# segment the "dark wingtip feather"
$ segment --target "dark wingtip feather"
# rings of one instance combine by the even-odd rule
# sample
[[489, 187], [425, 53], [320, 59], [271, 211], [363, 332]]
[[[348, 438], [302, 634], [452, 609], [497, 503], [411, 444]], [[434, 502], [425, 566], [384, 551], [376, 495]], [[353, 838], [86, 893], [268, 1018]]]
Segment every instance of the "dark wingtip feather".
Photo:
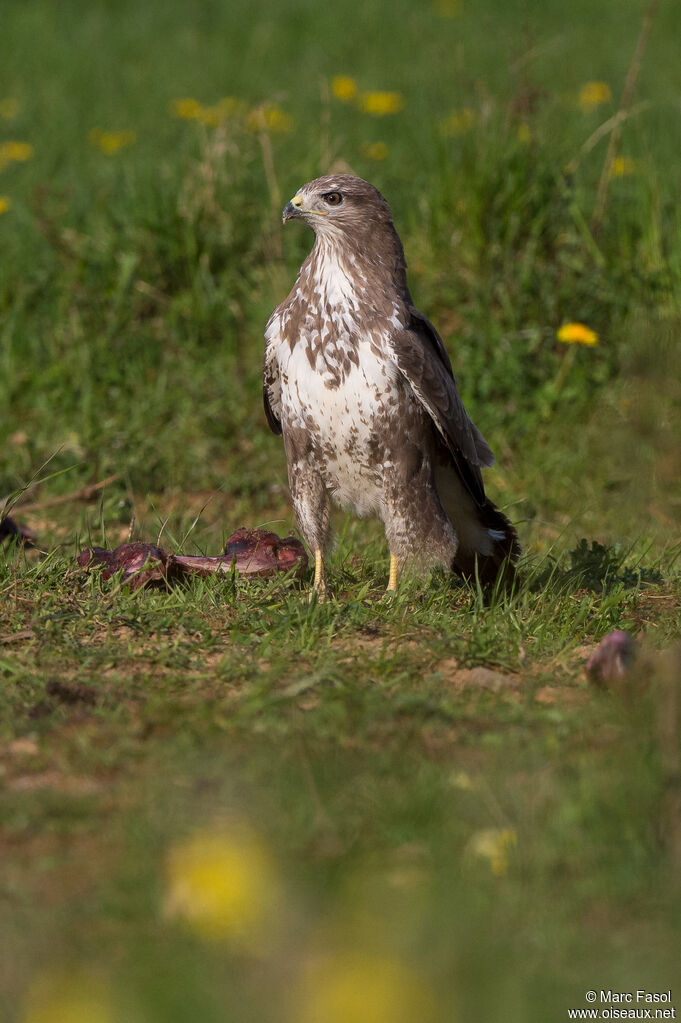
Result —
[[451, 568], [463, 578], [472, 582], [478, 580], [485, 589], [500, 583], [507, 588], [512, 584], [516, 576], [515, 564], [522, 553], [521, 548], [515, 528], [507, 518], [490, 500], [486, 499], [483, 505], [477, 509], [479, 524], [485, 528], [503, 534], [503, 539], [495, 540], [493, 554], [485, 555], [459, 548]]
[[278, 435], [282, 435], [282, 426], [280, 421], [274, 413], [271, 406], [266, 388], [263, 388], [263, 401], [264, 409], [269, 427], [274, 434]]

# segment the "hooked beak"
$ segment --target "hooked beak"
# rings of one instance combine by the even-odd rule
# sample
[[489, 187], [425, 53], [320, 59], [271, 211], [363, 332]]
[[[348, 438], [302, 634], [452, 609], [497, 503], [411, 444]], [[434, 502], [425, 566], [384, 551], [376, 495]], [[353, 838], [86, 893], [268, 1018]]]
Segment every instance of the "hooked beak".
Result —
[[282, 213], [282, 223], [285, 224], [289, 219], [296, 218], [305, 218], [308, 214], [313, 214], [321, 216], [327, 216], [329, 211], [314, 209], [303, 209], [304, 198], [302, 194], [297, 194], [293, 199], [286, 204]]
[[302, 208], [303, 200], [302, 196], [299, 194], [286, 204], [282, 213], [282, 223], [285, 224], [290, 218], [300, 218], [302, 214]]

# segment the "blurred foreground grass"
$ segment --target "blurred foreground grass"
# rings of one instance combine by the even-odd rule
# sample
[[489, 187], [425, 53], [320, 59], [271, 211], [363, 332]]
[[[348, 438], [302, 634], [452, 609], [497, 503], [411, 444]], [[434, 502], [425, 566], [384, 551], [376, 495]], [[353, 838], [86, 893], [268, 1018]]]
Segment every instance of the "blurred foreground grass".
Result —
[[[489, 3], [380, 4], [149, 3], [30, 0], [6, 6], [0, 43], [0, 496], [50, 476], [19, 516], [37, 531], [46, 559], [10, 551], [0, 566], [0, 769], [2, 773], [1, 1018], [28, 1023], [203, 1020], [399, 1023], [417, 1020], [500, 1020], [544, 1023], [582, 1005], [586, 988], [667, 990], [678, 966], [680, 893], [669, 842], [669, 791], [663, 734], [679, 735], [663, 700], [677, 668], [651, 667], [630, 694], [592, 692], [579, 672], [590, 649], [612, 627], [639, 633], [651, 656], [679, 639], [680, 238], [678, 204], [678, 9], [664, 2], [656, 15], [598, 231], [593, 218], [607, 139], [646, 5]], [[387, 561], [380, 528], [342, 520], [334, 570], [336, 601], [309, 607], [304, 589], [291, 580], [200, 582], [168, 594], [128, 593], [73, 572], [73, 553], [86, 542], [117, 544], [130, 528], [175, 550], [216, 552], [235, 526], [269, 524], [283, 535], [292, 525], [281, 442], [267, 433], [259, 400], [263, 324], [289, 287], [311, 239], [294, 226], [281, 235], [280, 208], [299, 185], [340, 160], [377, 184], [391, 203], [407, 253], [413, 297], [444, 333], [468, 407], [499, 455], [489, 490], [519, 524], [527, 555], [519, 592], [490, 607], [446, 578], [406, 584], [396, 602], [381, 603]], [[95, 504], [48, 502], [116, 473]], [[563, 344], [557, 331], [570, 322], [596, 332], [597, 344]], [[465, 671], [482, 664], [502, 673], [481, 688]]]

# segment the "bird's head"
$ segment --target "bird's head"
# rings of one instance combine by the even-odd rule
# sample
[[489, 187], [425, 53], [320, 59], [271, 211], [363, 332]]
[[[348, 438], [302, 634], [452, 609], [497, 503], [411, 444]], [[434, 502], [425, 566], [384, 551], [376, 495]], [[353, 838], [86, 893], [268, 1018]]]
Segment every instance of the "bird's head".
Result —
[[338, 174], [321, 177], [305, 184], [285, 206], [282, 216], [283, 224], [292, 219], [302, 219], [320, 236], [350, 234], [356, 238], [370, 230], [375, 232], [382, 224], [392, 228], [392, 218], [388, 204], [376, 188], [362, 179], [350, 174]]

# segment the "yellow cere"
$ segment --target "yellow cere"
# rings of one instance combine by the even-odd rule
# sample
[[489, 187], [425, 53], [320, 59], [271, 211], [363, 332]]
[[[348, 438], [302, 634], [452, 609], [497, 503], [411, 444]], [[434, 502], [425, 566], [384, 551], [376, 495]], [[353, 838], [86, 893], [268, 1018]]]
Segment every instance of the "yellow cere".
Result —
[[136, 133], [130, 130], [110, 131], [104, 131], [96, 127], [89, 132], [89, 140], [91, 145], [99, 149], [106, 155], [113, 155], [123, 148], [129, 147], [136, 142]]
[[6, 196], [0, 196], [0, 215], [1, 215], [8, 211], [11, 207], [11, 199]]
[[339, 75], [333, 77], [331, 84], [331, 90], [334, 97], [343, 102], [352, 102], [357, 98], [358, 92], [358, 87], [355, 79], [348, 76]]
[[313, 963], [307, 971], [300, 989], [292, 1019], [297, 1023], [416, 1023], [430, 1023], [437, 1018], [434, 999], [426, 985], [406, 964], [388, 957], [353, 952], [326, 957]]
[[471, 127], [475, 119], [475, 115], [472, 109], [468, 108], [463, 108], [452, 112], [440, 122], [440, 133], [445, 137], [455, 137], [464, 133]]
[[268, 939], [279, 902], [279, 884], [273, 862], [260, 840], [249, 830], [240, 828], [232, 830], [200, 832], [171, 849], [167, 865], [167, 894], [165, 906], [167, 915], [184, 920], [195, 933], [206, 940], [229, 940], [255, 951]]
[[8, 120], [12, 120], [18, 115], [20, 108], [19, 102], [14, 98], [6, 98], [1, 100], [0, 101], [0, 119]]
[[513, 828], [497, 829], [489, 828], [481, 830], [475, 833], [470, 840], [468, 848], [473, 855], [488, 862], [492, 873], [495, 877], [504, 877], [508, 872], [511, 851], [517, 846], [517, 833]]
[[607, 83], [600, 81], [591, 81], [584, 84], [579, 91], [578, 100], [579, 106], [584, 110], [590, 110], [610, 101], [612, 98], [612, 93], [610, 87]]
[[378, 161], [386, 159], [388, 155], [388, 149], [387, 144], [381, 141], [370, 143], [364, 143], [362, 146], [362, 153], [370, 159]]
[[571, 322], [561, 326], [557, 332], [557, 337], [560, 342], [568, 344], [579, 344], [589, 346], [595, 346], [598, 342], [598, 334], [590, 328], [584, 324], [579, 322]]
[[363, 92], [359, 98], [359, 104], [362, 111], [373, 116], [382, 116], [395, 114], [402, 110], [404, 106], [404, 98], [401, 93], [397, 92], [381, 91]]
[[22, 1023], [114, 1023], [114, 1012], [107, 989], [100, 981], [79, 973], [55, 972], [45, 974], [36, 980], [29, 990], [23, 1014], [20, 1018]]

